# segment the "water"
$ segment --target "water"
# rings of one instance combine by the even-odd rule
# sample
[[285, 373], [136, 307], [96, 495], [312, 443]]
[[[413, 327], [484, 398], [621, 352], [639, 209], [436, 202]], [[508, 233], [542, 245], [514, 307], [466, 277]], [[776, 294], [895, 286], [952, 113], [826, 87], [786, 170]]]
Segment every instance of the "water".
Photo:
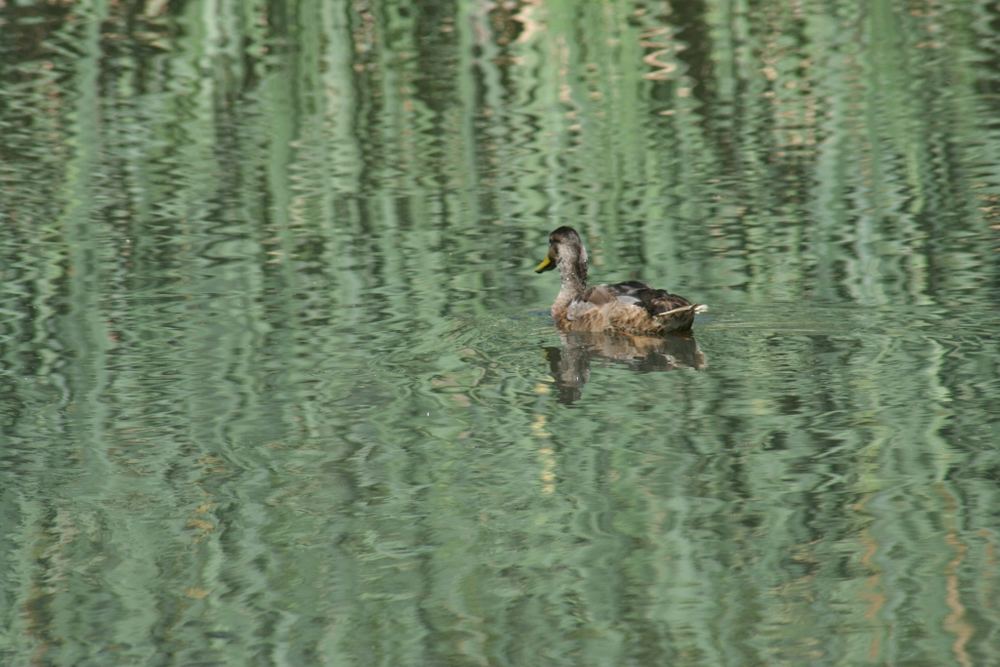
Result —
[[[329, 2], [149, 3], [8, 3], [0, 8], [0, 604], [0, 662], [11, 665], [985, 665], [998, 663], [1000, 296], [1000, 14], [995, 3], [973, 0], [930, 3], [548, 2]], [[650, 343], [557, 333], [546, 315], [559, 281], [530, 271], [544, 253], [548, 231], [571, 223], [589, 244], [595, 280], [645, 279], [712, 306], [689, 338]]]

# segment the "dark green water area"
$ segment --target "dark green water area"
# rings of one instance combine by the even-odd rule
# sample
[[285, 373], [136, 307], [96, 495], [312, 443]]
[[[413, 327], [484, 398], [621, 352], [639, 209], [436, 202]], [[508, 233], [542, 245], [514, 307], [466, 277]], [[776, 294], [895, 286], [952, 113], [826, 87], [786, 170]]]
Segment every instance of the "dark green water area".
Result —
[[[568, 666], [984, 666], [1000, 664], [1000, 5], [994, 0], [298, 0], [0, 1], [0, 664], [7, 666]], [[547, 313], [560, 281], [532, 272], [556, 226], [573, 225], [588, 244], [594, 281], [645, 280], [710, 306], [689, 337], [645, 345], [599, 336], [560, 336]]]

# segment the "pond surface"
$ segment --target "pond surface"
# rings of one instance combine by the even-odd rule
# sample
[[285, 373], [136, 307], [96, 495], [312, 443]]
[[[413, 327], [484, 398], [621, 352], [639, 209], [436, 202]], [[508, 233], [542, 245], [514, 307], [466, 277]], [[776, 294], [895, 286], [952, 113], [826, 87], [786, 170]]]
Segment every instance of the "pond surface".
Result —
[[[369, 2], [17, 2], [0, 3], [0, 641], [3, 665], [597, 665], [900, 665], [1000, 665], [1000, 4], [988, 0], [756, 3], [734, 1]], [[559, 280], [532, 272], [551, 229], [567, 223], [582, 233], [596, 281], [643, 279], [711, 306], [690, 337], [647, 342], [558, 334], [547, 313]]]

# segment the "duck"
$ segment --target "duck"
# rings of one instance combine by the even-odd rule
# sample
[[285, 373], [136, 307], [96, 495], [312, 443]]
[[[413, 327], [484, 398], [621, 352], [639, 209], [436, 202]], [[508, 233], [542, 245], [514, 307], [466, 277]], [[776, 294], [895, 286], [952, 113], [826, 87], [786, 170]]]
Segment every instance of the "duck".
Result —
[[707, 305], [692, 303], [683, 297], [635, 280], [617, 283], [588, 286], [588, 255], [579, 233], [570, 226], [562, 226], [550, 232], [547, 256], [533, 269], [538, 274], [558, 268], [561, 276], [561, 288], [551, 308], [551, 314], [560, 331], [582, 331], [634, 335], [655, 336], [675, 332], [690, 332], [696, 315], [708, 311]]

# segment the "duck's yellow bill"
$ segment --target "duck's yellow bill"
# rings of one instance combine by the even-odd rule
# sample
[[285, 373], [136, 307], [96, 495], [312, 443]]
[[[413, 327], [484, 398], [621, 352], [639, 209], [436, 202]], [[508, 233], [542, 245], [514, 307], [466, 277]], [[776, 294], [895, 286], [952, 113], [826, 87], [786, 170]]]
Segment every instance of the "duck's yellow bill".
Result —
[[555, 263], [550, 257], [546, 257], [536, 266], [534, 270], [537, 274], [551, 269], [555, 267]]

